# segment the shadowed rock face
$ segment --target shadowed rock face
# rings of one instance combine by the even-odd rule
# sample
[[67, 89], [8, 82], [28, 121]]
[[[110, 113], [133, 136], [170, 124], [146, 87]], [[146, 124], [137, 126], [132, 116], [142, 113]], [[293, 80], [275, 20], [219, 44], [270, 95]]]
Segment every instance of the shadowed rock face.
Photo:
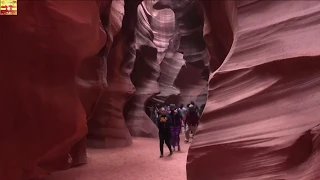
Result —
[[[229, 29], [226, 25], [220, 28], [228, 28], [224, 33], [222, 44], [230, 49], [221, 67], [210, 76], [208, 101], [197, 132], [188, 153], [187, 174], [189, 180], [234, 179], [316, 179], [320, 178], [319, 167], [319, 123], [319, 103], [320, 63], [319, 59], [320, 51], [320, 42], [314, 39], [320, 30], [319, 14], [320, 10], [320, 1], [277, 1], [217, 2], [203, 1], [204, 8], [207, 16], [208, 24], [211, 29], [205, 37], [206, 42], [214, 41], [221, 32], [218, 27], [222, 22], [216, 19], [212, 20], [210, 18], [218, 16], [220, 20], [225, 19], [224, 24], [229, 24]], [[214, 58], [224, 57], [214, 49], [208, 46]], [[216, 7], [226, 11], [225, 12], [217, 11]], [[229, 42], [232, 37], [234, 42]], [[232, 34], [225, 33], [232, 31]]]
[[19, 2], [19, 15], [15, 16], [0, 18], [1, 29], [0, 68], [0, 80], [1, 84], [0, 93], [1, 104], [0, 109], [1, 116], [0, 137], [0, 179], [7, 180], [27, 180], [44, 176], [49, 172], [69, 168], [72, 164], [68, 156], [73, 145], [84, 137], [87, 133], [86, 120], [86, 115], [78, 95], [77, 96], [76, 75], [80, 64], [83, 60], [96, 55], [106, 42], [106, 34], [102, 29], [99, 16], [99, 8], [95, 1], [83, 1], [75, 3], [71, 1], [48, 1], [44, 2], [32, 1]]
[[[119, 147], [127, 146], [132, 144], [131, 136], [126, 126], [122, 111], [125, 104], [134, 92], [134, 87], [130, 80], [130, 76], [135, 58], [135, 51], [134, 44], [135, 40], [134, 35], [134, 30], [135, 24], [129, 24], [130, 21], [135, 22], [136, 2], [130, 3], [125, 5], [124, 1], [112, 1], [111, 12], [109, 16], [109, 23], [106, 23], [105, 28], [106, 32], [111, 35], [111, 42], [106, 42], [108, 43], [103, 51], [103, 57], [107, 59], [106, 68], [107, 72], [105, 78], [108, 84], [108, 87], [102, 90], [91, 118], [88, 122], [88, 144], [91, 146], [100, 148]], [[119, 18], [119, 16], [123, 16], [123, 18]], [[123, 13], [127, 10], [125, 14]]]
[[318, 40], [320, 3], [316, 1], [213, 1], [174, 0], [136, 1], [131, 0], [97, 1], [76, 2], [49, 1], [41, 2], [27, 1], [19, 2], [19, 16], [0, 18], [1, 27], [0, 92], [1, 106], [0, 143], [4, 145], [0, 149], [0, 180], [26, 180], [43, 177], [50, 173], [86, 163], [86, 145], [101, 148], [126, 147], [132, 144], [131, 136], [157, 137], [157, 129], [145, 112], [145, 106], [160, 102], [188, 104], [192, 99], [199, 105], [207, 102], [199, 128], [189, 150], [187, 166], [187, 175], [189, 180], [234, 179], [320, 179], [318, 154], [319, 146], [319, 101], [319, 66], [320, 44]]

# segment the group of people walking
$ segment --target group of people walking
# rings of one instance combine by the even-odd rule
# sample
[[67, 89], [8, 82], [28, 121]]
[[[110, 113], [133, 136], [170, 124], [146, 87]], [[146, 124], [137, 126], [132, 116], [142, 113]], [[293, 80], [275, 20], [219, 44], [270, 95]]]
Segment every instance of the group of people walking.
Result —
[[162, 106], [158, 109], [157, 107], [157, 119], [156, 123], [158, 127], [159, 131], [160, 149], [160, 157], [163, 157], [163, 147], [165, 143], [168, 148], [171, 156], [176, 149], [176, 147], [179, 152], [181, 150], [180, 143], [180, 135], [183, 126], [185, 131], [185, 142], [189, 142], [191, 132], [194, 134], [199, 123], [200, 116], [203, 110], [204, 106], [203, 104], [200, 109], [193, 101], [185, 107], [182, 103], [178, 108], [175, 104], [171, 104], [168, 106]]

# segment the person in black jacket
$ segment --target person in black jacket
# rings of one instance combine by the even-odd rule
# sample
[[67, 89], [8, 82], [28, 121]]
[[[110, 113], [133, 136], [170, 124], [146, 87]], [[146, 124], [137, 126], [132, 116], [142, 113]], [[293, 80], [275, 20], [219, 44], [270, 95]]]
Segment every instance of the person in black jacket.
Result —
[[191, 104], [189, 107], [189, 109], [187, 113], [185, 122], [187, 127], [185, 133], [185, 142], [189, 142], [190, 134], [190, 130], [191, 132], [192, 130], [193, 136], [196, 131], [196, 129], [199, 123], [199, 116], [195, 109], [193, 105]]
[[171, 136], [170, 127], [172, 122], [171, 118], [167, 113], [165, 108], [161, 108], [160, 112], [160, 116], [158, 117], [157, 124], [159, 131], [160, 149], [160, 158], [164, 157], [163, 156], [163, 147], [164, 143], [166, 144], [170, 152], [169, 156], [170, 155], [172, 155], [172, 149], [170, 143]]
[[190, 104], [191, 105], [193, 106], [195, 110], [198, 114], [199, 116], [199, 110], [200, 110], [198, 106], [196, 105], [194, 101], [191, 101]]

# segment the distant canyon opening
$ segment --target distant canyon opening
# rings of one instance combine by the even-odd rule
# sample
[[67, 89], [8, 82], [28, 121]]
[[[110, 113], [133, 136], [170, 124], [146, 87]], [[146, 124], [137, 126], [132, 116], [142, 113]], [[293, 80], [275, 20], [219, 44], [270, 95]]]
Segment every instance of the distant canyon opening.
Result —
[[[157, 104], [182, 104], [186, 105], [193, 100], [199, 107], [206, 104], [209, 85], [208, 81], [210, 74], [219, 68], [230, 50], [233, 40], [233, 32], [225, 3], [217, 1], [212, 2], [188, 0], [180, 1], [163, 0], [153, 1], [146, 0], [141, 2], [121, 1], [103, 2], [110, 10], [109, 19], [105, 17], [105, 13], [101, 10], [101, 21], [106, 31], [111, 37], [111, 43], [107, 43], [98, 55], [83, 62], [78, 77], [80, 97], [87, 113], [88, 123], [88, 130], [87, 142], [90, 147], [102, 148], [125, 147], [132, 144], [131, 137], [146, 137], [157, 138], [157, 128], [151, 119], [153, 107]], [[118, 24], [121, 30], [115, 33], [114, 29], [110, 28], [112, 23], [110, 18], [118, 13], [123, 13], [122, 24]], [[84, 83], [83, 76], [91, 70], [96, 79], [100, 79], [95, 88]], [[123, 10], [118, 8], [123, 5]]]

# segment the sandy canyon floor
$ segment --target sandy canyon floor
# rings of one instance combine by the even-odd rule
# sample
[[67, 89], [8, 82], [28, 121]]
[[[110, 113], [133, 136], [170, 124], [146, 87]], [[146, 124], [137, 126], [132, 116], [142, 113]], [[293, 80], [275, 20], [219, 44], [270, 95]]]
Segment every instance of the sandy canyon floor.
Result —
[[88, 149], [88, 164], [68, 170], [54, 173], [45, 180], [186, 180], [186, 161], [189, 145], [184, 143], [181, 137], [181, 152], [175, 152], [172, 156], [168, 156], [169, 152], [165, 145], [163, 158], [159, 158], [160, 153], [159, 150], [159, 142], [157, 139], [141, 138], [134, 138], [132, 147], [112, 149]]

